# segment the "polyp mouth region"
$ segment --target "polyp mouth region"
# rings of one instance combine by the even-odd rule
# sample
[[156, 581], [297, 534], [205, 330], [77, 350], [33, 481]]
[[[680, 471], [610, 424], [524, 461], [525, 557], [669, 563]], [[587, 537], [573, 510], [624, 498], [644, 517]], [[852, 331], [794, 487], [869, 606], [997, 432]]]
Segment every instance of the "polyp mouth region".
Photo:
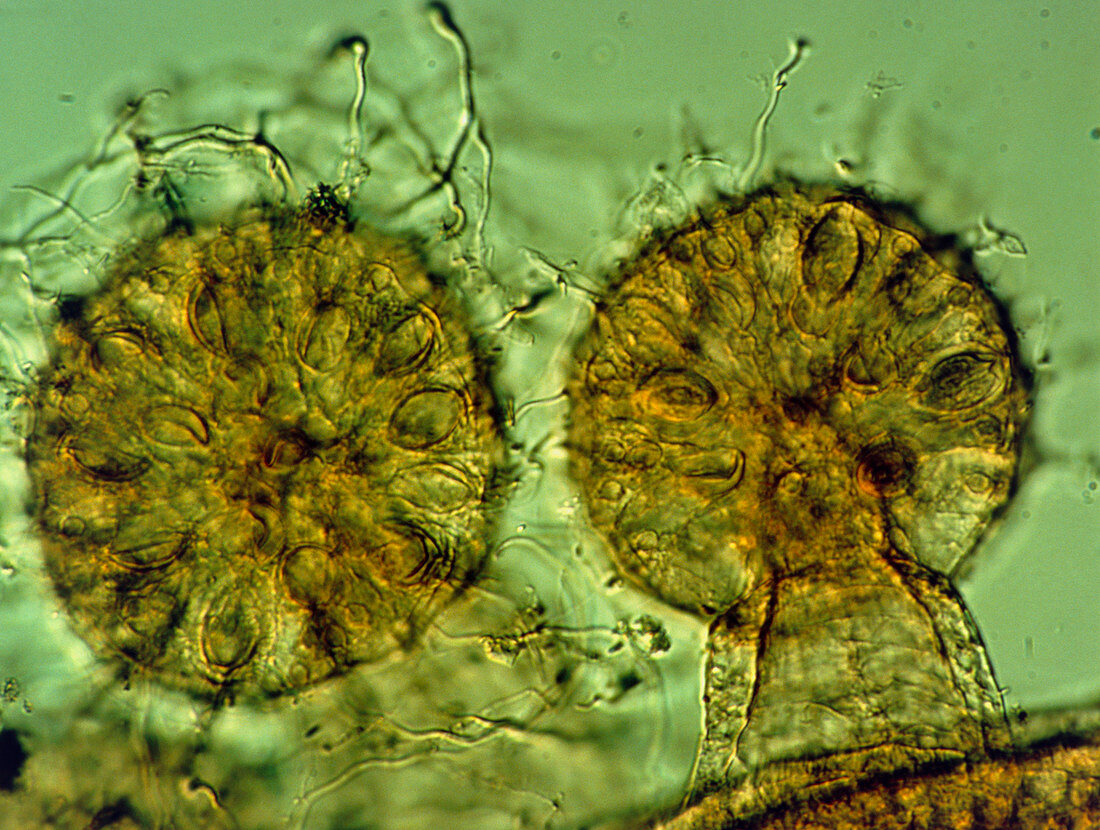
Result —
[[124, 672], [143, 674], [198, 694], [247, 693], [279, 694], [302, 688], [415, 642], [425, 625], [477, 568], [485, 553], [484, 505], [498, 440], [469, 340], [457, 321], [457, 310], [406, 244], [353, 225], [332, 190], [321, 187], [301, 206], [253, 213], [229, 227], [170, 230], [116, 254], [102, 291], [68, 304], [56, 331], [52, 361], [33, 392], [36, 418], [27, 451], [48, 570], [80, 632], [99, 653], [121, 659]]

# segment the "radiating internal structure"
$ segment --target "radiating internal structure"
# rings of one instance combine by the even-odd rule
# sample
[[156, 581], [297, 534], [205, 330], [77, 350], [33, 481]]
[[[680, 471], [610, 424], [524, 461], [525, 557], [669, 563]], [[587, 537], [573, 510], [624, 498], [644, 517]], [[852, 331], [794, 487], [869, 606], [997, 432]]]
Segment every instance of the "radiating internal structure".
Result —
[[747, 815], [801, 791], [930, 762], [985, 754], [1009, 746], [1001, 699], [976, 629], [946, 576], [969, 551], [1009, 492], [1028, 406], [1025, 383], [1000, 311], [958, 255], [936, 248], [929, 235], [903, 214], [836, 190], [785, 185], [717, 205], [658, 239], [624, 267], [578, 352], [570, 442], [574, 469], [595, 524], [622, 574], [667, 602], [713, 620], [707, 675], [707, 725], [694, 786], [699, 793], [726, 787], [721, 815]]
[[496, 433], [469, 344], [450, 302], [408, 246], [353, 225], [331, 190], [319, 188], [301, 208], [254, 213], [228, 228], [176, 229], [117, 255], [100, 292], [63, 301], [52, 362], [34, 390], [36, 419], [27, 452], [49, 573], [81, 633], [100, 654], [121, 658], [123, 667], [195, 693], [283, 694], [411, 644], [441, 606], [473, 575], [484, 555], [485, 501], [493, 470]]

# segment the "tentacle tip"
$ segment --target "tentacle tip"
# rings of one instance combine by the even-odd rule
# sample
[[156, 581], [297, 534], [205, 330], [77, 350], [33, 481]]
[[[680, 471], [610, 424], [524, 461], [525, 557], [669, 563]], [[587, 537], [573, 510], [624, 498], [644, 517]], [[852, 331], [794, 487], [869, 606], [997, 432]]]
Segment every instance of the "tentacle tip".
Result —
[[369, 54], [369, 41], [361, 34], [353, 33], [344, 36], [338, 37], [330, 48], [328, 55], [331, 58], [343, 52], [348, 52], [365, 57]]

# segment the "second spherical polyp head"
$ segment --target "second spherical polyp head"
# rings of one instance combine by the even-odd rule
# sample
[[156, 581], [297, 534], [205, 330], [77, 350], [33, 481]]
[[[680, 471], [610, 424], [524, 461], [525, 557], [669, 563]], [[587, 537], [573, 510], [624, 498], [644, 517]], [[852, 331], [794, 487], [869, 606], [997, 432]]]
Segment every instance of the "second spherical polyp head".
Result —
[[621, 571], [669, 603], [709, 615], [725, 611], [764, 578], [808, 567], [845, 567], [866, 557], [901, 554], [946, 574], [973, 545], [1009, 490], [1027, 409], [1026, 386], [996, 304], [956, 254], [929, 249], [925, 232], [905, 215], [835, 189], [786, 185], [716, 204], [651, 242], [623, 267], [597, 308], [593, 327], [578, 349], [571, 434], [573, 466], [593, 519]]

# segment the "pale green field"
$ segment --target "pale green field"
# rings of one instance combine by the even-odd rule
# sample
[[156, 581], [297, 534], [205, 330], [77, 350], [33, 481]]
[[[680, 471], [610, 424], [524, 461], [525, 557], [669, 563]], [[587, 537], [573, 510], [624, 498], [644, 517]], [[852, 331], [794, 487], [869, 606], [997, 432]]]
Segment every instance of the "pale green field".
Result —
[[[605, 589], [611, 569], [564, 473], [560, 390], [570, 347], [588, 314], [584, 291], [568, 292], [527, 319], [500, 315], [563, 278], [593, 288], [646, 228], [666, 223], [739, 177], [772, 71], [786, 59], [791, 38], [809, 38], [811, 53], [790, 77], [770, 123], [759, 185], [778, 175], [870, 187], [881, 198], [912, 204], [933, 230], [975, 238], [982, 221], [1023, 241], [1026, 257], [993, 246], [975, 262], [1012, 314], [1024, 362], [1035, 374], [1035, 415], [1017, 496], [958, 575], [958, 585], [981, 630], [1008, 705], [1035, 711], [1100, 701], [1100, 418], [1100, 333], [1093, 310], [1100, 307], [1100, 70], [1093, 3], [850, 3], [840, 10], [822, 5], [606, 2], [534, 3], [455, 2], [452, 13], [469, 41], [476, 112], [493, 162], [489, 173], [477, 146], [463, 152], [462, 203], [477, 208], [489, 181], [483, 260], [492, 278], [454, 278], [480, 326], [499, 330], [503, 354], [495, 390], [513, 413], [519, 479], [506, 508], [488, 581], [433, 629], [431, 649], [414, 663], [374, 666], [348, 681], [262, 707], [239, 706], [216, 714], [152, 686], [122, 692], [92, 660], [49, 594], [21, 511], [22, 465], [6, 450], [0, 564], [0, 678], [19, 681], [1, 721], [31, 736], [29, 770], [67, 764], [45, 789], [101, 800], [139, 790], [153, 735], [162, 754], [149, 803], [194, 816], [211, 813], [200, 789], [178, 793], [178, 770], [232, 792], [225, 805], [247, 826], [353, 827], [572, 827], [675, 802], [690, 772], [701, 724], [702, 625], [629, 588]], [[414, 5], [349, 2], [247, 4], [16, 1], [1, 3], [0, 215], [6, 241], [52, 204], [12, 187], [38, 183], [57, 193], [60, 172], [94, 156], [125, 98], [162, 86], [174, 92], [161, 111], [167, 125], [220, 122], [254, 133], [262, 108], [275, 113], [264, 128], [290, 158], [299, 186], [338, 176], [354, 77], [347, 63], [314, 70], [333, 37], [360, 31], [371, 43], [364, 124], [401, 123], [420, 128], [440, 153], [451, 145], [461, 119], [460, 77], [454, 51]], [[41, 358], [27, 326], [19, 249], [10, 245], [0, 266], [0, 320], [26, 350], [2, 353], [6, 367]], [[417, 193], [427, 179], [410, 161], [382, 149], [362, 194], [365, 213]], [[553, 631], [514, 661], [486, 658], [480, 635], [513, 630], [516, 614], [537, 603]], [[386, 222], [397, 231], [430, 227], [443, 208], [438, 200]], [[654, 661], [642, 620], [657, 620], [672, 644]], [[469, 234], [431, 254], [438, 266], [477, 244]], [[616, 684], [633, 672], [646, 690], [615, 705]], [[79, 284], [79, 269], [53, 268], [59, 286]], [[103, 189], [83, 204], [105, 206], [118, 180]], [[553, 678], [562, 668], [577, 675], [565, 690]]]

